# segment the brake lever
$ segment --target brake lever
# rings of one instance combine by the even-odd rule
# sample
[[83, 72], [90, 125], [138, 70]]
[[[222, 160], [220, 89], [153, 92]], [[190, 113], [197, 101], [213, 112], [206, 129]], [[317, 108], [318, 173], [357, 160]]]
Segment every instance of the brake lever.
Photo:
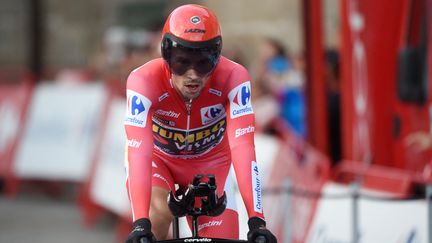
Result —
[[180, 199], [174, 195], [172, 191], [169, 192], [168, 199], [167, 198], [169, 208], [172, 214], [176, 217], [182, 217], [187, 215], [189, 211], [193, 208], [195, 200], [195, 196], [193, 191], [188, 188], [184, 194], [183, 195], [181, 199]]
[[218, 216], [222, 214], [226, 208], [227, 202], [226, 192], [224, 191], [223, 195], [220, 197], [215, 199], [216, 203], [210, 201], [209, 204], [209, 209], [207, 213], [208, 216]]

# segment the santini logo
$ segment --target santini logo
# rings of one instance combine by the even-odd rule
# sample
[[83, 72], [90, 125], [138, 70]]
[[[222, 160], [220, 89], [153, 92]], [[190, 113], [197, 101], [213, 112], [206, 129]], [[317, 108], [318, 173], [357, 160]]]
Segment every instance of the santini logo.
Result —
[[231, 118], [234, 118], [249, 114], [252, 114], [253, 112], [251, 101], [251, 86], [249, 81], [246, 82], [241, 84], [233, 89], [229, 94], [230, 104], [230, 108]]
[[142, 140], [139, 140], [139, 141], [135, 139], [128, 139], [127, 142], [128, 146], [131, 147], [135, 148], [139, 148], [142, 142]]
[[255, 127], [251, 126], [246, 127], [248, 128], [240, 128], [235, 130], [235, 138], [237, 138], [244, 135], [244, 134], [251, 133], [255, 131]]
[[156, 114], [160, 115], [174, 118], [178, 118], [180, 115], [180, 113], [177, 113], [171, 110], [169, 111], [167, 111], [159, 109], [157, 110], [156, 110], [155, 114]]
[[126, 113], [125, 124], [128, 125], [140, 127], [145, 127], [148, 111], [151, 105], [151, 103], [147, 98], [140, 94], [136, 92], [131, 90], [127, 90], [127, 108]]
[[207, 222], [199, 225], [198, 228], [198, 230], [201, 230], [207, 227], [218, 226], [222, 225], [222, 220], [214, 220]]

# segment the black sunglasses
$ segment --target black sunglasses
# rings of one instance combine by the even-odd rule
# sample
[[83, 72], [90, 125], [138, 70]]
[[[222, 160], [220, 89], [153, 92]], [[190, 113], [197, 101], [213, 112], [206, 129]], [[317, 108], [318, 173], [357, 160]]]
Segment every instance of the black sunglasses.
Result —
[[174, 74], [178, 75], [182, 75], [186, 73], [189, 69], [193, 69], [200, 75], [206, 75], [213, 71], [217, 63], [217, 54], [214, 54], [207, 50], [203, 49], [197, 49], [187, 48], [181, 47], [183, 48], [173, 48], [171, 55], [168, 62], [171, 70]]
[[198, 74], [202, 76], [210, 74], [214, 69], [218, 62], [221, 51], [222, 42], [220, 36], [211, 40], [203, 42], [188, 42], [167, 33], [162, 42], [162, 55], [169, 66], [171, 72], [177, 75], [182, 75], [191, 69], [195, 70]]

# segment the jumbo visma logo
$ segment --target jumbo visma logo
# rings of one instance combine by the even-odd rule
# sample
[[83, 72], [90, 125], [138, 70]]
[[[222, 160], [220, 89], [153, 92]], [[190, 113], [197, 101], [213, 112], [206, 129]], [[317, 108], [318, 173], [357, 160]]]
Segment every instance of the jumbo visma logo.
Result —
[[136, 92], [131, 90], [127, 90], [127, 108], [125, 122], [126, 125], [130, 125], [140, 127], [145, 127], [148, 111], [151, 105], [151, 102], [144, 96]]
[[186, 157], [199, 155], [207, 152], [221, 142], [224, 136], [224, 133], [226, 129], [226, 120], [224, 115], [217, 121], [206, 126], [186, 131], [165, 126], [155, 119], [153, 121], [152, 129], [154, 137], [154, 142], [157, 148], [167, 154]]
[[247, 81], [234, 88], [229, 94], [230, 104], [230, 108], [231, 118], [234, 118], [249, 114], [252, 114], [253, 112], [251, 101], [251, 86], [249, 81]]

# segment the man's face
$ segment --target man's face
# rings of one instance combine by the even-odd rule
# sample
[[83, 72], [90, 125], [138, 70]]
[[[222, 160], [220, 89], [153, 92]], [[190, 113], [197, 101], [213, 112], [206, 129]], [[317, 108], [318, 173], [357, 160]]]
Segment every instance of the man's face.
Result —
[[210, 63], [209, 56], [205, 53], [198, 53], [190, 52], [179, 49], [173, 49], [171, 56], [170, 65], [172, 72], [172, 80], [173, 84], [185, 100], [189, 100], [197, 98], [200, 94], [202, 90], [205, 86], [208, 80], [209, 75], [209, 71], [213, 69], [209, 67]]

